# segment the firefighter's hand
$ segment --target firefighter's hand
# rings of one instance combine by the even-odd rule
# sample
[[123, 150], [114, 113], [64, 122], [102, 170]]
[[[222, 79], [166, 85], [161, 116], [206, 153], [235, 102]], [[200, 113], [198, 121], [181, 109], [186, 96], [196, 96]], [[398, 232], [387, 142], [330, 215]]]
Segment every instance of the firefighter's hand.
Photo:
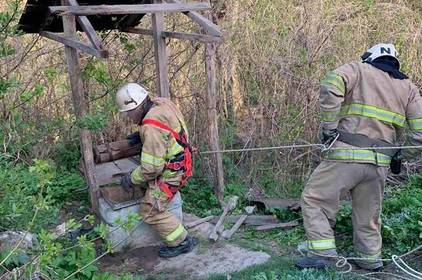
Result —
[[120, 183], [125, 192], [133, 192], [136, 185], [132, 183], [131, 176], [131, 175], [129, 172], [122, 177], [121, 183]]
[[129, 146], [133, 147], [134, 146], [139, 145], [137, 144], [141, 144], [141, 140], [139, 132], [134, 132], [136, 133], [133, 133], [127, 136], [126, 139], [128, 140]]
[[336, 137], [338, 133], [338, 130], [336, 129], [322, 129], [322, 142], [325, 143], [333, 141]]

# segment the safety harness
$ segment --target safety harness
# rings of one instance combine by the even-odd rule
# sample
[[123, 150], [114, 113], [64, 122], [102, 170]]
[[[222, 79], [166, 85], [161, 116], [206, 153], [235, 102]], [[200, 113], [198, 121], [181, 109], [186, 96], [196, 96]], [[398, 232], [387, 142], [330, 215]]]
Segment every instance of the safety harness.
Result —
[[192, 161], [192, 148], [188, 141], [186, 133], [182, 124], [180, 122], [181, 129], [180, 133], [178, 133], [167, 125], [163, 123], [153, 119], [144, 119], [141, 125], [149, 125], [157, 127], [170, 133], [175, 139], [180, 146], [184, 149], [183, 152], [175, 156], [171, 159], [166, 162], [165, 168], [174, 171], [183, 171], [182, 180], [180, 186], [174, 186], [162, 181], [163, 180], [158, 179], [157, 182], [158, 187], [166, 194], [169, 200], [171, 200], [180, 187], [186, 186], [188, 178], [192, 176], [193, 172]]

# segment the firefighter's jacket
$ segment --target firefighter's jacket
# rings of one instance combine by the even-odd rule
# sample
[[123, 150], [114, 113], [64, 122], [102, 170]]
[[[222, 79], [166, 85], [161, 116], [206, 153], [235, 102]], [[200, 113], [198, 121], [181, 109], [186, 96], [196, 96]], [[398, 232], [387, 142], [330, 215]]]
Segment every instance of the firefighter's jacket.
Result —
[[[173, 171], [165, 167], [167, 162], [171, 160], [177, 155], [183, 153], [184, 149], [169, 132], [155, 126], [145, 124], [140, 126], [140, 136], [143, 144], [142, 147], [140, 164], [132, 173], [131, 178], [134, 184], [142, 184], [157, 179], [175, 186], [180, 186], [182, 179], [183, 171]], [[182, 114], [176, 106], [169, 100], [165, 98], [156, 98], [152, 100], [155, 105], [149, 110], [144, 119], [150, 119], [158, 121], [166, 125], [175, 131], [180, 133], [182, 126], [187, 137], [187, 129]]]
[[[341, 130], [349, 133], [362, 134], [370, 138], [382, 140], [395, 145], [404, 130], [408, 130], [407, 145], [422, 145], [422, 98], [416, 86], [407, 79], [402, 80], [392, 78], [389, 74], [366, 63], [358, 62], [353, 62], [344, 65], [331, 72], [322, 80], [320, 90], [320, 108], [323, 128]], [[355, 150], [342, 149], [338, 150], [331, 150], [325, 153], [325, 159], [339, 161], [372, 163], [381, 166], [388, 166], [391, 161], [390, 157], [374, 150], [366, 150], [354, 146]], [[413, 156], [420, 153], [420, 149], [404, 150], [404, 156]], [[353, 146], [337, 141], [333, 147], [340, 148], [353, 148]]]

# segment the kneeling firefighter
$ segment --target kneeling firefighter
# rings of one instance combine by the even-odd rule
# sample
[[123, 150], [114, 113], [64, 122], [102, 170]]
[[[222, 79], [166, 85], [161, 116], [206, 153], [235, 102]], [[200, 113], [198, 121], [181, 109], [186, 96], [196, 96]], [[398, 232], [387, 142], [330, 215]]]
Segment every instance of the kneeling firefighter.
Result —
[[192, 251], [198, 241], [189, 235], [179, 219], [169, 210], [169, 205], [172, 199], [179, 189], [187, 183], [187, 179], [192, 175], [192, 163], [191, 148], [188, 141], [188, 134], [183, 117], [176, 105], [166, 98], [160, 98], [150, 99], [146, 90], [136, 83], [128, 83], [118, 90], [116, 97], [116, 102], [120, 112], [125, 112], [130, 119], [139, 126], [139, 134], [142, 145], [140, 165], [133, 171], [122, 178], [121, 186], [128, 191], [134, 188], [142, 188], [145, 192], [140, 205], [140, 214], [143, 220], [154, 228], [162, 238], [165, 244], [159, 251], [159, 256], [167, 258], [174, 257]]
[[[379, 270], [383, 265], [381, 258], [382, 241], [381, 234], [381, 206], [389, 165], [394, 173], [400, 172], [400, 160], [420, 154], [420, 150], [410, 149], [401, 151], [393, 149], [404, 128], [408, 127], [408, 145], [422, 145], [422, 99], [418, 89], [401, 71], [397, 52], [393, 44], [377, 44], [369, 49], [362, 57], [362, 61], [349, 63], [342, 66], [331, 72], [322, 80], [320, 90], [320, 106], [322, 117], [322, 133], [324, 143], [332, 143], [332, 148], [324, 153], [324, 160], [312, 174], [304, 189], [301, 202], [304, 225], [308, 241], [300, 245], [299, 249], [306, 254], [295, 264], [301, 268], [323, 268], [331, 264], [337, 254], [333, 230], [342, 194], [350, 192], [352, 200], [352, 212], [354, 256], [360, 259], [353, 261], [361, 268], [371, 270]], [[378, 146], [392, 149], [370, 149]]]

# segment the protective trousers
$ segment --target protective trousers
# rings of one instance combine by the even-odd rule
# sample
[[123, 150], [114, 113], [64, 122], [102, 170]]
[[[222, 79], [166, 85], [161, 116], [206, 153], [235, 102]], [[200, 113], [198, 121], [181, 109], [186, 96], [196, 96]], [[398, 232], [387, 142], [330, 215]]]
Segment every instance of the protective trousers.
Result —
[[303, 192], [301, 201], [304, 224], [305, 229], [308, 240], [308, 248], [316, 252], [336, 249], [333, 229], [336, 219], [336, 215], [339, 210], [340, 198], [348, 192], [351, 193], [352, 203], [353, 242], [356, 255], [374, 260], [380, 257], [382, 243], [380, 214], [384, 188], [388, 170], [387, 167], [383, 167], [372, 164], [327, 161], [323, 161], [312, 174]]
[[140, 207], [140, 214], [144, 222], [152, 226], [156, 230], [167, 246], [173, 247], [177, 246], [184, 241], [187, 235], [187, 232], [179, 219], [169, 209], [170, 199], [169, 201], [165, 193], [160, 190], [154, 181], [149, 183], [144, 195], [141, 200]]

